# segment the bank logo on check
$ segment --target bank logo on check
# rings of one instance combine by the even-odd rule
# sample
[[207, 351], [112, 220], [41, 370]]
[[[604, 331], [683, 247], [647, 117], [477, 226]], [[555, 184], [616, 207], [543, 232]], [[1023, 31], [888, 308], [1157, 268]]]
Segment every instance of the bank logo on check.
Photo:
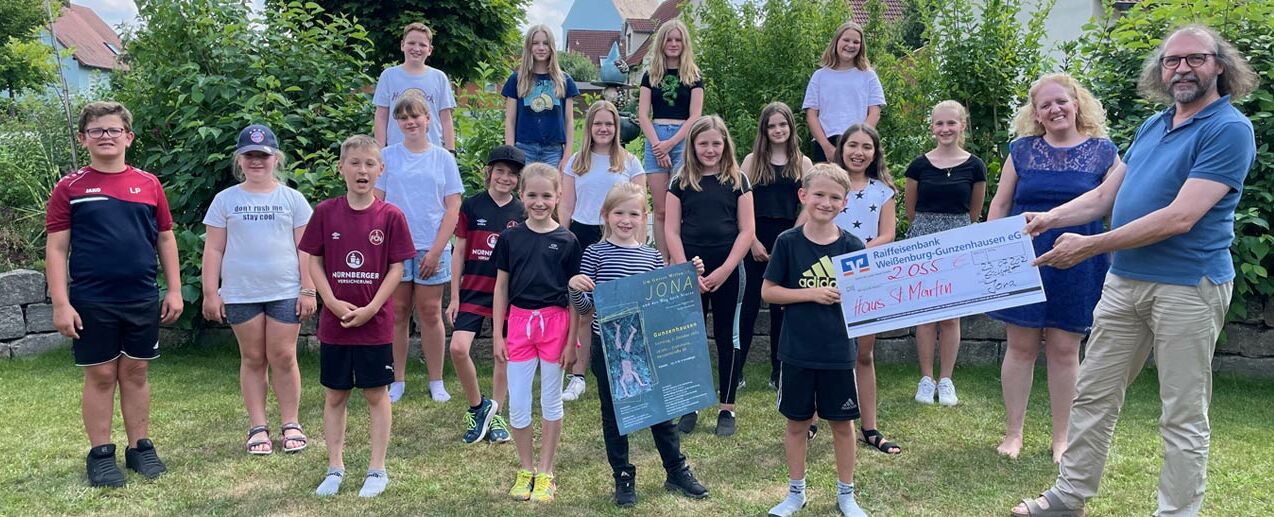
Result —
[[870, 268], [868, 264], [868, 257], [866, 253], [848, 256], [841, 259], [841, 265], [844, 270], [843, 277], [849, 277], [855, 274], [861, 274], [870, 272]]

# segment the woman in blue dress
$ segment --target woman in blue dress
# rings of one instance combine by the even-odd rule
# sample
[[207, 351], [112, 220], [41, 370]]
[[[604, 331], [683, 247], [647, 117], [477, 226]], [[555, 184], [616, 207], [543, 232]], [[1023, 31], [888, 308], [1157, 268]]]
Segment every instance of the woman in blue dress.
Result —
[[[1067, 74], [1049, 74], [1032, 83], [1027, 103], [1018, 110], [1012, 129], [1019, 138], [1010, 144], [1010, 157], [1005, 161], [997, 190], [989, 209], [988, 220], [1029, 212], [1048, 211], [1097, 187], [1110, 174], [1124, 174], [1117, 147], [1107, 138], [1105, 113], [1098, 99]], [[1023, 448], [1023, 425], [1036, 360], [1043, 340], [1047, 363], [1052, 424], [1052, 456], [1057, 463], [1066, 447], [1070, 405], [1074, 397], [1080, 342], [1092, 326], [1092, 317], [1109, 264], [1109, 256], [1098, 255], [1067, 269], [1039, 268], [1048, 301], [989, 313], [991, 317], [1007, 323], [1008, 346], [1001, 369], [1002, 387], [1006, 410], [1006, 434], [997, 452], [1015, 459]], [[1051, 249], [1056, 238], [1063, 233], [1093, 234], [1103, 232], [1103, 223], [1098, 221], [1084, 225], [1050, 230], [1032, 239], [1037, 256]]]

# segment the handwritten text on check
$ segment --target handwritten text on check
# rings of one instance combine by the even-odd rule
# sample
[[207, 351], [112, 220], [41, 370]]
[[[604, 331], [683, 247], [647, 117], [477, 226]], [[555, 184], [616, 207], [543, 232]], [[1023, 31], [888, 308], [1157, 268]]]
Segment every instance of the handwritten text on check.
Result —
[[1045, 301], [1038, 268], [1031, 265], [1035, 255], [1030, 239], [1020, 231], [1025, 227], [1025, 217], [1015, 216], [888, 244], [835, 257], [833, 261], [838, 270], [837, 280], [845, 322], [850, 338], [1001, 309]]

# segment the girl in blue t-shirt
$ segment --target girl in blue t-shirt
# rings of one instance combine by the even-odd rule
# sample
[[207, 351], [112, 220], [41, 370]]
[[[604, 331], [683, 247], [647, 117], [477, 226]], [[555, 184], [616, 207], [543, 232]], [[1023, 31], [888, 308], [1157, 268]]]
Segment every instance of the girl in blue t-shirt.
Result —
[[553, 31], [541, 23], [530, 28], [526, 34], [520, 65], [503, 86], [502, 95], [506, 97], [505, 108], [504, 141], [505, 145], [514, 145], [525, 153], [526, 163], [546, 163], [560, 170], [564, 167], [564, 158], [570, 156], [574, 139], [573, 99], [579, 95], [575, 81], [559, 67]]
[[301, 320], [316, 312], [316, 293], [306, 264], [309, 256], [296, 248], [313, 212], [303, 195], [277, 179], [284, 163], [273, 132], [264, 125], [251, 125], [242, 130], [232, 164], [239, 183], [217, 194], [205, 215], [206, 235], [202, 264], [203, 316], [208, 322], [229, 322], [238, 342], [241, 358], [239, 371], [242, 394], [250, 422], [244, 449], [251, 455], [269, 455], [275, 450], [268, 430], [266, 409], [268, 380], [272, 380], [282, 422], [280, 445], [284, 452], [297, 452], [307, 447], [307, 439], [299, 423], [300, 375], [296, 357], [296, 343]]
[[690, 122], [697, 120], [702, 112], [704, 90], [701, 72], [695, 63], [693, 49], [688, 29], [682, 21], [675, 19], [664, 23], [655, 34], [648, 68], [641, 81], [639, 92], [638, 120], [645, 138], [644, 167], [647, 174], [654, 207], [654, 234], [656, 246], [665, 257], [671, 256], [664, 236], [665, 202], [669, 174], [677, 174], [684, 155], [684, 144], [689, 131]]

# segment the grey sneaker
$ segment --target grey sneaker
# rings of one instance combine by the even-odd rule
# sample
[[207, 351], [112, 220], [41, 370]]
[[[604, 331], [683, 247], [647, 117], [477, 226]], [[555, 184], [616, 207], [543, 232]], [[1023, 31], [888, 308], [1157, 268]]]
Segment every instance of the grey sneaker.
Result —
[[923, 404], [933, 404], [935, 396], [936, 386], [933, 379], [925, 375], [920, 381], [915, 396], [916, 401]]
[[938, 401], [941, 405], [950, 407], [958, 404], [958, 400], [953, 382], [950, 378], [941, 378], [937, 385]]

